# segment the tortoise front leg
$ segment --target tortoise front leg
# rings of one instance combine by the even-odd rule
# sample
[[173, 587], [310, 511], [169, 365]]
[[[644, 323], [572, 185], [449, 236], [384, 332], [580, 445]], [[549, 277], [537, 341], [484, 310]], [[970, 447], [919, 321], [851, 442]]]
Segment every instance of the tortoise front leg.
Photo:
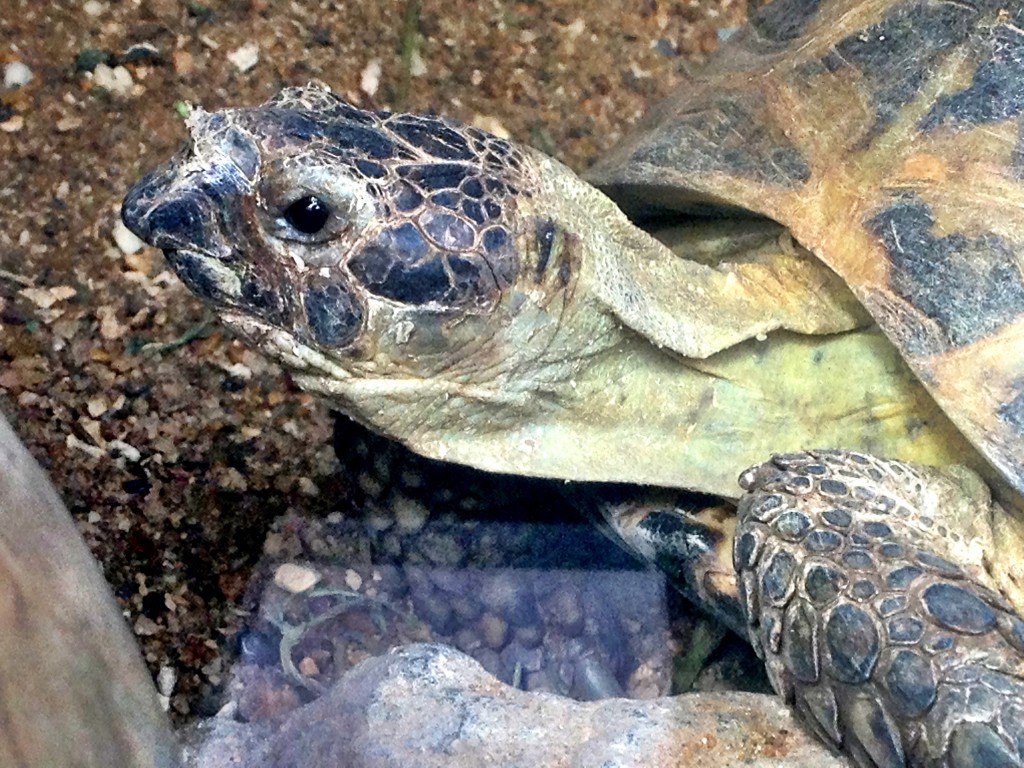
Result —
[[744, 473], [739, 481], [748, 494], [740, 501], [733, 555], [751, 638], [777, 690], [834, 743], [864, 766], [1024, 766], [1024, 624], [1012, 605], [997, 592], [981, 558], [972, 555], [974, 535], [959, 524], [968, 509], [979, 524], [990, 519], [989, 498], [978, 480], [959, 468], [943, 471], [840, 450], [781, 455]]
[[[822, 451], [780, 455], [743, 473], [740, 482], [746, 492], [733, 521], [718, 507], [691, 514], [668, 502], [607, 504], [606, 519], [632, 548], [664, 568], [679, 588], [749, 639], [766, 666], [772, 684], [822, 739], [850, 755], [858, 766], [947, 766], [951, 768], [1024, 766], [1024, 624], [1016, 608], [1001, 595], [985, 566], [1000, 545], [990, 535], [991, 500], [977, 477], [959, 468], [940, 470], [843, 451]], [[723, 566], [731, 550], [735, 572]]]

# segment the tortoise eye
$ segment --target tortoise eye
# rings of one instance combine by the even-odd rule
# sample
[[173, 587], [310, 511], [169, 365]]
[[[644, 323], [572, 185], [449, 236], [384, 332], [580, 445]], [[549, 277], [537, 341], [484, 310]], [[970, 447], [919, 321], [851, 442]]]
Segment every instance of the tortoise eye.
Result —
[[331, 211], [327, 204], [319, 198], [313, 195], [307, 195], [292, 202], [284, 211], [284, 220], [297, 231], [307, 235], [313, 235], [321, 231], [330, 219]]

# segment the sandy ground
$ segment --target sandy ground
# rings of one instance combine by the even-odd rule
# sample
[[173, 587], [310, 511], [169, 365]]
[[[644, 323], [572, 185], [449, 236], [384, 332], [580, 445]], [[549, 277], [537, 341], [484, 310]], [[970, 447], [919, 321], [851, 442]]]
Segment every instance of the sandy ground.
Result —
[[330, 424], [324, 409], [290, 385], [280, 372], [221, 331], [151, 249], [128, 253], [113, 238], [121, 196], [136, 177], [169, 155], [185, 136], [176, 102], [191, 102], [208, 108], [261, 102], [283, 86], [321, 79], [360, 107], [437, 112], [527, 141], [581, 170], [615, 142], [653, 101], [671, 91], [682, 69], [717, 47], [716, 28], [736, 26], [747, 11], [745, 0], [561, 0], [550, 2], [371, 0], [180, 2], [176, 0], [41, 2], [37, 0], [0, 0], [0, 66], [6, 81], [0, 93], [0, 408], [56, 483], [132, 623], [152, 669], [172, 668], [178, 680], [171, 708], [180, 717], [202, 710], [222, 680], [223, 656], [244, 616], [240, 598], [270, 521], [287, 511], [318, 515], [336, 510], [346, 499], [329, 444]]

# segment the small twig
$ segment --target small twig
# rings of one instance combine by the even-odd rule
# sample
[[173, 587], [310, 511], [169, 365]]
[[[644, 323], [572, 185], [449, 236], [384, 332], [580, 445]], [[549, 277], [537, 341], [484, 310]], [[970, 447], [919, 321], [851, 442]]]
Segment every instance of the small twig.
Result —
[[205, 320], [199, 324], [191, 327], [176, 339], [170, 342], [151, 342], [143, 345], [139, 351], [139, 354], [150, 356], [173, 351], [188, 344], [197, 339], [205, 338], [212, 324], [212, 320]]
[[402, 111], [405, 107], [411, 85], [413, 58], [416, 52], [419, 41], [420, 0], [407, 0], [403, 20], [401, 39], [401, 70], [399, 82], [393, 105], [396, 111]]
[[[365, 605], [379, 612], [383, 609], [391, 610], [397, 616], [401, 616], [399, 611], [381, 600], [351, 590], [338, 588], [317, 588], [302, 595], [307, 599], [326, 597], [336, 597], [341, 598], [340, 602], [309, 620], [293, 625], [284, 618], [283, 610], [272, 616], [268, 616], [268, 620], [282, 633], [278, 649], [281, 667], [285, 674], [297, 684], [315, 693], [323, 693], [323, 687], [320, 683], [305, 676], [297, 668], [292, 659], [292, 652], [305, 634], [317, 626], [340, 616], [356, 606]], [[380, 623], [385, 620], [377, 613]]]

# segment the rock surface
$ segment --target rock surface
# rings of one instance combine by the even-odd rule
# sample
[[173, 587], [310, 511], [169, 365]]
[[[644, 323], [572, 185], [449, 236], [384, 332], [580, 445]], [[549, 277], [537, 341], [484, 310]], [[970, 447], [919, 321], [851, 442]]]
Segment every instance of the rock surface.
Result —
[[171, 768], [178, 764], [168, 722], [127, 627], [100, 572], [51, 483], [0, 416], [0, 724], [0, 767], [13, 768], [72, 766], [76, 768]]
[[242, 764], [259, 768], [315, 768], [341, 766], [365, 768], [494, 766], [638, 768], [642, 766], [699, 765], [703, 768], [723, 768], [729, 766], [841, 768], [849, 764], [817, 745], [777, 697], [745, 693], [699, 694], [641, 702], [619, 699], [582, 703], [550, 694], [528, 694], [500, 683], [473, 660], [448, 646], [420, 644], [367, 660], [349, 672], [327, 695], [294, 713], [271, 738], [262, 725], [250, 729], [225, 715], [207, 723], [198, 737], [204, 743], [188, 757], [191, 768], [225, 768]]

